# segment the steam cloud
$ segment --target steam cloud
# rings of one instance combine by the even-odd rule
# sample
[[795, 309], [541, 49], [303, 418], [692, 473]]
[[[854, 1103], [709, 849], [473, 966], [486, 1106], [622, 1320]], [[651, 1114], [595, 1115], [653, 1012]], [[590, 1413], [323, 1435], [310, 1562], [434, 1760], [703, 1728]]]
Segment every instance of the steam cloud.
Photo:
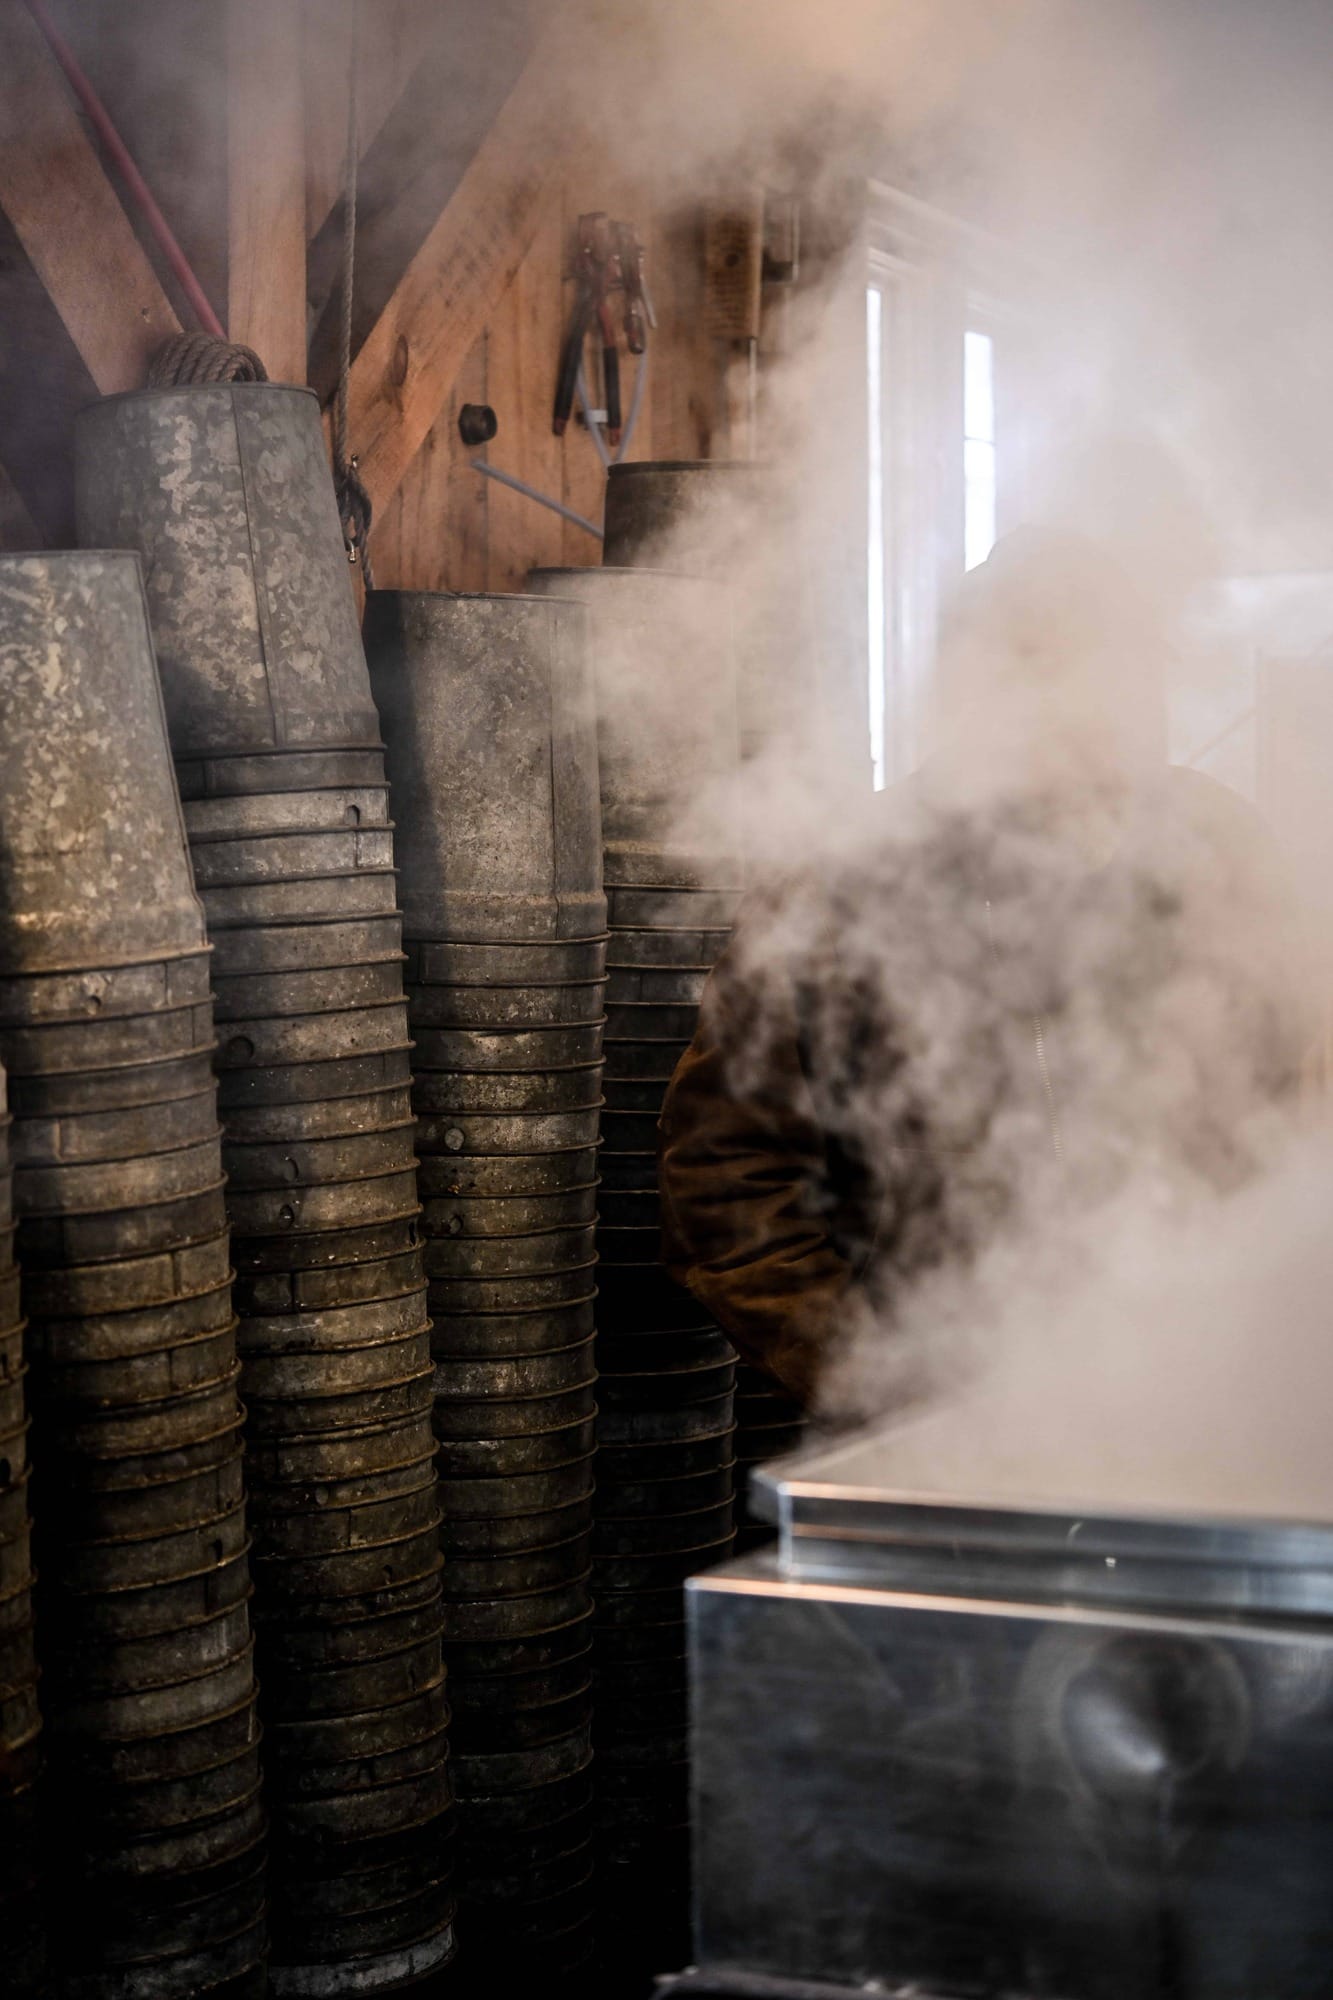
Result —
[[[661, 568], [697, 568], [705, 544], [735, 591], [754, 751], [735, 780], [703, 786], [679, 828], [682, 846], [743, 844], [761, 887], [786, 883], [776, 907], [761, 902], [736, 947], [756, 1009], [732, 1074], [741, 1089], [760, 1081], [793, 984], [815, 995], [809, 1043], [822, 1116], [881, 1185], [917, 1184], [946, 1159], [948, 1192], [923, 1197], [899, 1233], [886, 1284], [850, 1313], [827, 1407], [885, 1430], [882, 1463], [891, 1483], [1127, 1505], [1330, 1516], [1333, 1499], [1324, 1421], [1333, 1381], [1328, 1332], [1333, 1146], [1294, 1084], [1323, 1003], [1310, 941], [1327, 949], [1328, 910], [1307, 909], [1304, 938], [1287, 925], [1262, 833], [1237, 822], [1216, 847], [1140, 815], [1105, 854], [1096, 769], [1070, 758], [1027, 794], [1009, 788], [1005, 736], [1031, 649], [994, 624], [947, 645], [932, 775], [910, 801], [873, 801], [852, 716], [865, 602], [862, 574], [821, 525], [846, 521], [859, 383], [832, 412], [825, 389], [847, 362], [845, 303], [864, 285], [863, 247], [851, 226], [766, 379], [770, 480], [656, 552]], [[818, 199], [873, 172], [995, 231], [1009, 264], [1023, 377], [1023, 516], [1094, 536], [1111, 593], [1059, 587], [1084, 557], [1052, 542], [1036, 649], [1084, 662], [1079, 685], [1109, 694], [1094, 743], [1141, 722], [1140, 767], [1153, 760], [1153, 677], [1165, 668], [1171, 702], [1203, 717], [1235, 668], [1216, 587], [1229, 576], [1328, 569], [1333, 403], [1324, 381], [1333, 281], [1324, 199], [1333, 178], [1333, 12], [1311, 0], [1255, 9], [1236, 0], [933, 6], [777, 4], [619, 9], [601, 62], [634, 71], [650, 51], [657, 87], [636, 131], [642, 157], [685, 190], [707, 175], [807, 185]], [[1059, 1115], [1057, 1145], [1032, 1033], [1045, 1019]], [[1158, 963], [1162, 906], [1174, 908], [1172, 963]], [[627, 656], [617, 677], [633, 717], [636, 663]]]

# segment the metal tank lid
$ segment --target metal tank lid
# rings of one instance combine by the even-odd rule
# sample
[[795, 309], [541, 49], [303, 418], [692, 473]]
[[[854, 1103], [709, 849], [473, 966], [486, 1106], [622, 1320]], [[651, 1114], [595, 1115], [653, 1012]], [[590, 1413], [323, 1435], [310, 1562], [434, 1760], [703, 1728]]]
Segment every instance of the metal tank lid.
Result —
[[779, 1529], [779, 1566], [787, 1577], [925, 1595], [1196, 1612], [1202, 1616], [1333, 1618], [1333, 1519], [1301, 1518], [1256, 1504], [1229, 1507], [1218, 1492], [1187, 1506], [1131, 1497], [1100, 1481], [1091, 1462], [1083, 1491], [1058, 1490], [1031, 1464], [1024, 1480], [981, 1469], [978, 1479], [947, 1483], [930, 1471], [950, 1415], [944, 1411], [803, 1452], [752, 1474], [751, 1506]]

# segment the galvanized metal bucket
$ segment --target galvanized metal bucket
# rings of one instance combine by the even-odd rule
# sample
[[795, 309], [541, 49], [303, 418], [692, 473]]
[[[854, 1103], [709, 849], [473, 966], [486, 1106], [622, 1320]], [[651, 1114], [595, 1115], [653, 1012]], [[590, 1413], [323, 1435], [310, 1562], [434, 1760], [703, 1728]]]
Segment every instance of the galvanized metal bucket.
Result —
[[0, 791], [7, 802], [0, 842], [0, 953], [11, 973], [56, 973], [122, 965], [198, 952], [205, 946], [202, 915], [193, 889], [170, 762], [139, 561], [114, 539], [105, 551], [0, 556], [0, 682], [7, 725], [0, 746]]
[[404, 931], [414, 939], [496, 940], [594, 938], [605, 932], [594, 708], [584, 612], [571, 604], [520, 596], [472, 596], [417, 592], [372, 592], [366, 605], [366, 640], [388, 748], [395, 815], [402, 829]]
[[80, 540], [141, 551], [173, 745], [179, 757], [266, 750], [375, 749], [380, 744], [315, 395], [307, 390], [262, 381], [150, 390], [106, 398], [81, 412], [76, 424], [76, 501]]
[[587, 608], [595, 687], [603, 829], [606, 846], [680, 828], [708, 783], [734, 775], [741, 758], [730, 596], [721, 584], [700, 577], [643, 569], [604, 567], [531, 570], [528, 585], [537, 593], [575, 599]]

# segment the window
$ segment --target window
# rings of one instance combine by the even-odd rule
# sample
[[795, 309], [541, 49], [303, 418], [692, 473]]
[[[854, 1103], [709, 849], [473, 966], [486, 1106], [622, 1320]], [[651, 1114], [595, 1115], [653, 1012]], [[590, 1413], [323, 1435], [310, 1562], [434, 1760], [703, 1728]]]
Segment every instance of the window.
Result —
[[869, 424], [868, 541], [868, 709], [873, 788], [882, 791], [886, 782], [886, 641], [883, 370], [883, 292], [874, 284], [867, 289], [867, 391]]
[[994, 380], [994, 340], [986, 332], [967, 330], [963, 342], [963, 381], [964, 567], [969, 571], [987, 559], [996, 541], [997, 496], [997, 457]]
[[1022, 349], [1013, 299], [1019, 273], [1012, 251], [997, 240], [903, 192], [873, 182], [869, 188], [865, 308], [867, 457], [866, 686], [865, 720], [873, 784], [877, 790], [910, 774], [924, 754], [932, 702], [934, 664], [941, 607], [966, 569], [984, 560], [996, 539], [999, 518], [1021, 520], [1025, 444], [1015, 394]]

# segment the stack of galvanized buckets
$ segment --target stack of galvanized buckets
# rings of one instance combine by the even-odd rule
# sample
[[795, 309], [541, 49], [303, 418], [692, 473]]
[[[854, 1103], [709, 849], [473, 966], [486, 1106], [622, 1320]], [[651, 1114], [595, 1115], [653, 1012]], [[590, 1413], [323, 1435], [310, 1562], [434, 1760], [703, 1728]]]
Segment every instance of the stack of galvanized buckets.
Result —
[[[612, 571], [636, 573], [663, 555], [691, 575], [741, 583], [744, 610], [737, 622], [735, 677], [740, 757], [755, 755], [807, 710], [811, 647], [803, 640], [806, 619], [797, 570], [782, 563], [781, 492], [764, 467], [745, 462], [629, 462], [613, 467], [608, 482], [604, 560]], [[746, 1498], [752, 1468], [797, 1447], [802, 1435], [801, 1409], [764, 1373], [743, 1363], [737, 1367], [734, 1405], [735, 1425], [736, 1554], [771, 1540], [771, 1529], [750, 1515]], [[692, 747], [695, 789], [712, 768], [697, 741]], [[724, 938], [699, 953], [709, 960]], [[688, 997], [684, 986], [671, 987], [679, 1001]], [[648, 946], [657, 961], [665, 962], [659, 945]], [[666, 994], [659, 974], [653, 990]], [[663, 685], [671, 686], [669, 666]]]
[[741, 871], [696, 830], [697, 795], [713, 779], [725, 793], [739, 763], [735, 671], [726, 592], [714, 581], [655, 572], [604, 569], [535, 571], [533, 587], [585, 603], [596, 675], [605, 877], [609, 914], [605, 1096], [598, 1237], [598, 1465], [594, 1562], [597, 1629], [596, 1765], [602, 1950], [607, 1962], [679, 1963], [687, 1951], [688, 1767], [684, 1578], [732, 1552], [735, 1352], [704, 1309], [668, 1281], [661, 1267], [656, 1147], [658, 1113], [671, 1073], [693, 1034], [701, 991], [736, 909]]
[[44, 1939], [38, 1901], [36, 1790], [40, 1753], [40, 1718], [37, 1707], [37, 1672], [33, 1620], [24, 1339], [18, 1269], [15, 1259], [9, 1127], [4, 1078], [0, 1070], [0, 1856], [0, 1933], [11, 1943], [17, 1992], [35, 1991], [43, 1975]]
[[[128, 553], [0, 557], [4, 692], [0, 1049], [9, 1073], [17, 1237], [26, 1315], [39, 1584], [38, 1615], [52, 1849], [78, 1900], [51, 1927], [52, 1969], [64, 1991], [178, 1994], [233, 1981], [263, 1991], [264, 1851], [234, 1325], [214, 1083], [205, 924], [191, 881], [137, 559]], [[26, 1662], [0, 1710], [21, 1778], [35, 1723]], [[6, 1539], [0, 1559], [7, 1628], [24, 1583], [21, 1540]], [[6, 1365], [3, 1426], [11, 1449], [21, 1379]]]
[[366, 640], [385, 737], [400, 846], [425, 1244], [434, 1345], [455, 1788], [460, 1807], [460, 1889], [469, 1946], [490, 1977], [517, 1973], [549, 1982], [586, 1964], [592, 1948], [590, 1551], [595, 1405], [593, 1326], [596, 1179], [605, 947], [595, 730], [583, 611], [534, 599], [378, 592], [367, 603]]
[[141, 551], [190, 848], [213, 948], [223, 1149], [234, 1262], [268, 1795], [273, 1824], [271, 1887], [274, 1991], [371, 1990], [431, 1971], [452, 1956], [451, 1832], [429, 1321], [421, 1260], [401, 936], [383, 759], [313, 395], [255, 382], [150, 392], [105, 400], [80, 419], [78, 481], [81, 535]]
[[[537, 572], [532, 597], [372, 593], [362, 653], [314, 398], [274, 384], [232, 382], [111, 398], [84, 414], [77, 434], [80, 535], [115, 552], [0, 558], [6, 727], [0, 758], [0, 1055], [8, 1071], [13, 1205], [0, 1127], [0, 1909], [20, 1991], [36, 1986], [41, 1952], [24, 1875], [39, 1745], [45, 1745], [53, 1850], [78, 1886], [79, 1921], [53, 1927], [51, 1967], [68, 2000], [260, 1993], [287, 1995], [368, 1994], [433, 1976], [453, 1959], [455, 1887], [485, 1977], [586, 1978], [597, 1912], [606, 1967], [665, 1969], [686, 1955], [687, 1763], [684, 1578], [732, 1549], [737, 1367], [730, 1343], [660, 1268], [656, 1114], [739, 900], [740, 872], [717, 825], [693, 817], [701, 788], [729, 786], [740, 758], [727, 593], [715, 579], [634, 569]], [[793, 1415], [770, 1384], [741, 1376], [751, 1460], [792, 1441]], [[39, 1582], [35, 1649], [26, 1465], [31, 1455]]]

